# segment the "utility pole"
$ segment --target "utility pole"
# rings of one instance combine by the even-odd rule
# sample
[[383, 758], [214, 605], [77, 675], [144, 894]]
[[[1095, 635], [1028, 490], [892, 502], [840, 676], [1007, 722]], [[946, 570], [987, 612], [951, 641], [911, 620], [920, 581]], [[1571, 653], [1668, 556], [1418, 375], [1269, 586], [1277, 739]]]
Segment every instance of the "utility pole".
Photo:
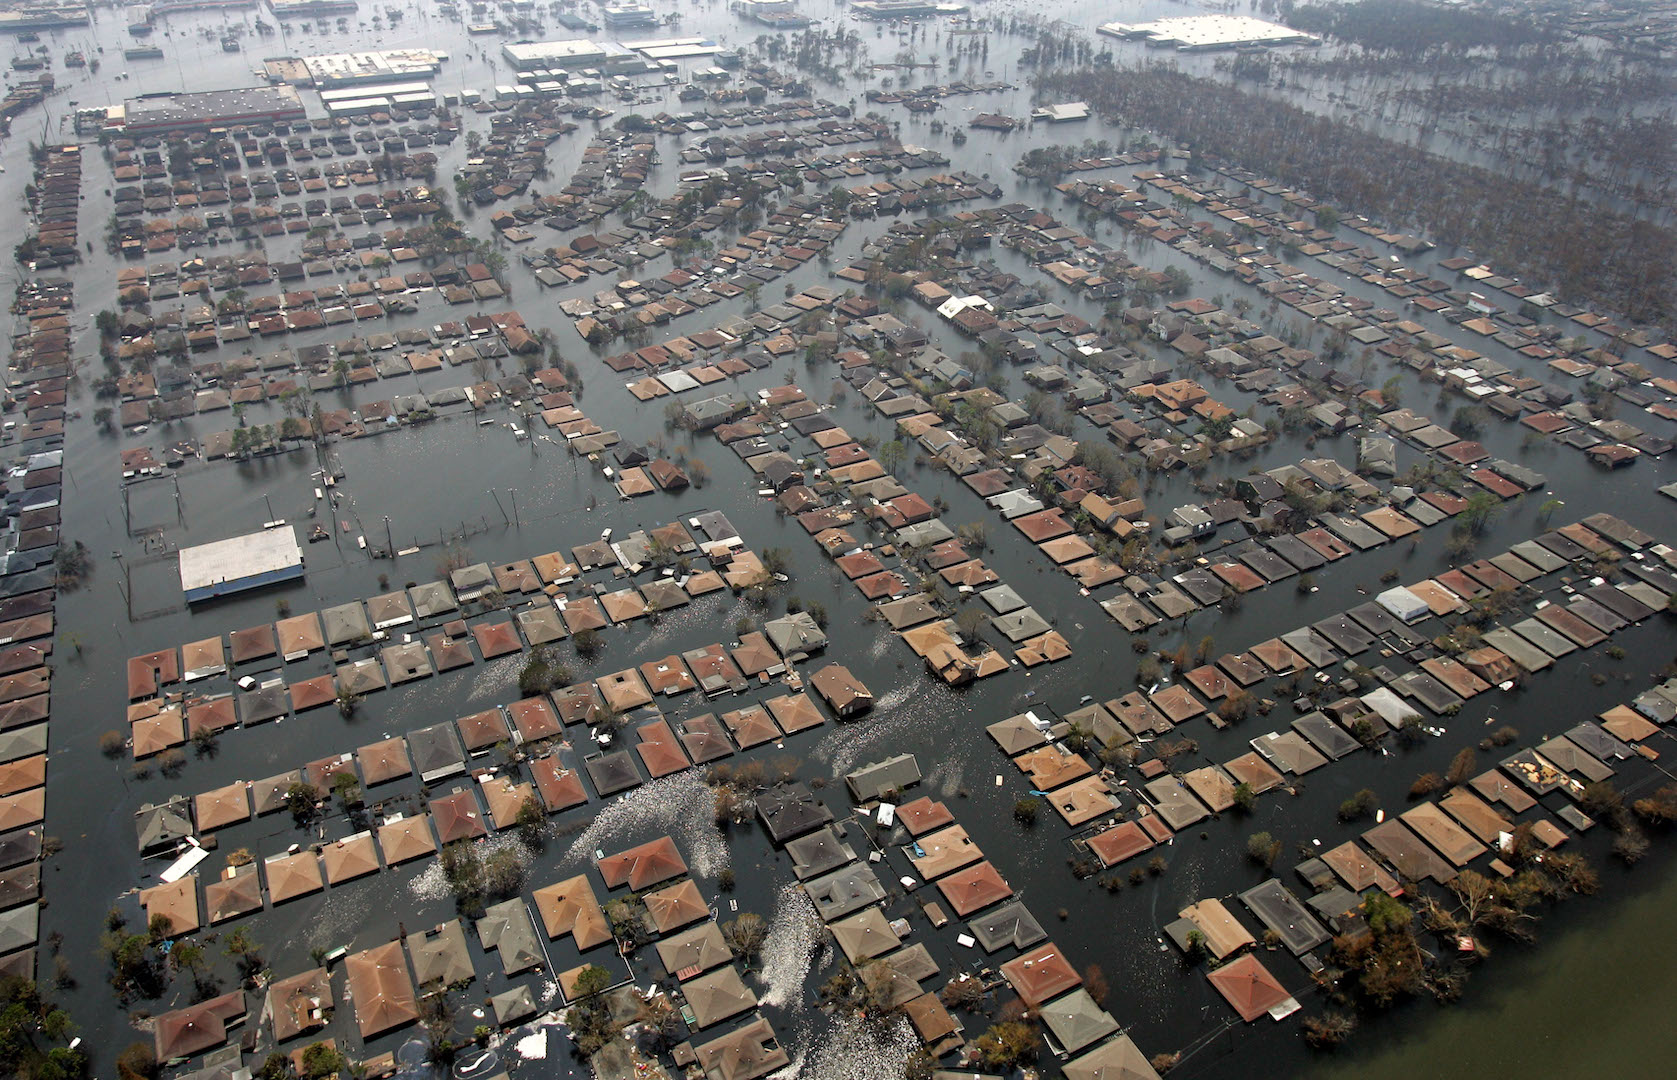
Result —
[[510, 519], [508, 519], [505, 509], [500, 502], [498, 495], [497, 489], [491, 488], [490, 492], [500, 511], [503, 517], [504, 523], [510, 524]]

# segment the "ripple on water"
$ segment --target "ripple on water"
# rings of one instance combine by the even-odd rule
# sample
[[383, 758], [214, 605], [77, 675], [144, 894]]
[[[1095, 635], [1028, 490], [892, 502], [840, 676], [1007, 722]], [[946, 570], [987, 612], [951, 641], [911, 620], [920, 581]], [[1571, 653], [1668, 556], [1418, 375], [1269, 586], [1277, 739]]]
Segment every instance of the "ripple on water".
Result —
[[[841, 723], [826, 734], [816, 746], [811, 756], [830, 765], [835, 776], [849, 772], [876, 747], [901, 741], [918, 729], [938, 722], [940, 713], [954, 700], [949, 693], [924, 682], [916, 680], [888, 692], [877, 700], [870, 715], [859, 723]], [[910, 699], [917, 697], [913, 707], [907, 707]]]
[[704, 628], [714, 626], [718, 620], [717, 604], [700, 601], [658, 613], [656, 624], [643, 623], [648, 632], [637, 642], [636, 648], [644, 653], [650, 653], [665, 641], [673, 639], [689, 639]]
[[924, 782], [927, 788], [935, 790], [941, 798], [953, 798], [961, 787], [964, 778], [965, 764], [960, 758], [950, 757], [937, 762], [926, 776]]
[[596, 851], [612, 853], [634, 842], [643, 842], [654, 829], [670, 834], [691, 868], [702, 877], [714, 877], [729, 865], [729, 849], [714, 821], [715, 796], [698, 775], [695, 769], [650, 782], [625, 794], [599, 812], [589, 826], [573, 842], [561, 861], [594, 860]]
[[[536, 857], [536, 853], [516, 832], [504, 831], [473, 841], [471, 851], [480, 862], [501, 851], [508, 850], [514, 852], [520, 865], [528, 867]], [[444, 871], [441, 857], [429, 861], [425, 868], [407, 883], [410, 891], [420, 901], [434, 901], [453, 896], [453, 890]]]
[[366, 923], [374, 905], [374, 895], [365, 890], [335, 890], [328, 893], [325, 901], [314, 915], [307, 932], [307, 940], [310, 947], [332, 947], [333, 943], [352, 937], [358, 928]]
[[888, 1025], [872, 1024], [848, 1014], [835, 1019], [818, 1032], [814, 1030], [815, 1025], [799, 1025], [794, 1038], [795, 1046], [789, 1064], [773, 1075], [772, 1080], [893, 1080], [904, 1076], [906, 1062], [920, 1043], [908, 1021], [900, 1016]]
[[825, 937], [817, 911], [800, 886], [786, 884], [780, 891], [770, 926], [760, 953], [761, 970], [755, 975], [764, 988], [758, 999], [764, 1004], [796, 1010], [803, 1007], [805, 1000], [803, 988], [812, 959]]
[[513, 654], [488, 662], [475, 672], [471, 682], [467, 700], [476, 701], [491, 697], [501, 697], [516, 685], [518, 676], [527, 660], [523, 654]]

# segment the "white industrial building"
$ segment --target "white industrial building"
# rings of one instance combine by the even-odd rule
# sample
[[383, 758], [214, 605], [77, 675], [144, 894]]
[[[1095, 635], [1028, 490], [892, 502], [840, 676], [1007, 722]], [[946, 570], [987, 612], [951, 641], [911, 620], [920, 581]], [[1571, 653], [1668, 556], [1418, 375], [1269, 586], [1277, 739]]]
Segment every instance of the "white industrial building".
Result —
[[1273, 46], [1293, 44], [1320, 45], [1320, 37], [1279, 24], [1241, 15], [1200, 15], [1166, 18], [1140, 24], [1110, 23], [1097, 27], [1097, 33], [1126, 40], [1142, 41], [1153, 47], [1173, 48], [1179, 51], [1204, 51], [1255, 46]]

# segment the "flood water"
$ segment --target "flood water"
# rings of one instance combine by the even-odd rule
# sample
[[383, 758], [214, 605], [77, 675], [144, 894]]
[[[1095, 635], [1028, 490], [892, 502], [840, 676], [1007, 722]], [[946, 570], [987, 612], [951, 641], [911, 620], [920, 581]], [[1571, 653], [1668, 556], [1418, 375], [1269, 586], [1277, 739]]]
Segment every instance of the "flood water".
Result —
[[[190, 463], [172, 480], [145, 481], [120, 498], [118, 450], [204, 437], [232, 425], [222, 412], [115, 438], [97, 433], [85, 389], [67, 426], [64, 537], [83, 540], [100, 560], [90, 585], [58, 599], [59, 628], [83, 642], [57, 653], [46, 825], [65, 847], [44, 866], [42, 933], [62, 932], [75, 986], [60, 993], [95, 1047], [98, 1076], [138, 1032], [130, 1008], [155, 1014], [187, 1003], [190, 986], [125, 1008], [108, 990], [96, 942], [107, 909], [138, 912], [132, 892], [163, 868], [135, 858], [133, 814], [140, 804], [260, 777], [518, 698], [516, 655], [368, 696], [352, 721], [330, 709], [222, 735], [214, 755], [189, 757], [177, 776], [134, 777], [130, 762], [100, 756], [98, 734], [123, 728], [127, 657], [274, 620], [281, 601], [296, 614], [434, 579], [449, 542], [493, 565], [722, 509], [752, 549], [785, 548], [795, 595], [832, 613], [827, 659], [848, 665], [881, 700], [866, 720], [809, 731], [733, 759], [791, 760], [841, 821], [852, 814], [841, 774], [899, 751], [917, 755], [925, 792], [943, 800], [1076, 965], [1100, 964], [1113, 990], [1107, 1007], [1147, 1054], [1193, 1047], [1176, 1076], [1244, 1076], [1397, 1077], [1424, 1069], [1443, 1080], [1513, 1074], [1655, 1076], [1676, 1040], [1666, 975], [1674, 945], [1656, 929], [1677, 899], [1677, 865], [1661, 850], [1627, 874], [1608, 863], [1601, 829], [1576, 841], [1604, 868], [1602, 896], [1573, 901], [1547, 916], [1532, 950], [1502, 945], [1451, 1009], [1417, 1003], [1367, 1023], [1345, 1052], [1323, 1059], [1305, 1051], [1293, 1021], [1244, 1027], [1159, 933], [1187, 903], [1244, 889], [1267, 877], [1243, 859], [1245, 835], [1267, 829], [1287, 845], [1276, 874], [1291, 887], [1297, 852], [1334, 846], [1361, 830], [1334, 821], [1337, 804], [1366, 786], [1395, 808], [1418, 773], [1444, 770], [1456, 748], [1507, 722], [1531, 745], [1640, 692], [1676, 651], [1660, 618], [1615, 635], [1628, 658], [1613, 662], [1599, 648], [1574, 654], [1511, 695], [1481, 695], [1445, 724], [1453, 735], [1384, 757], [1360, 753], [1261, 800], [1250, 818], [1227, 814], [1183, 831], [1163, 853], [1168, 869], [1114, 893], [1070, 875], [1068, 836], [1057, 820], [1025, 833], [1011, 819], [1025, 782], [982, 729], [1025, 709], [1067, 710], [1133, 689], [1137, 663], [1128, 635], [952, 475], [913, 461], [900, 471], [905, 487], [948, 504], [946, 523], [988, 525], [987, 561], [1072, 642], [1073, 659], [951, 691], [934, 682], [799, 527], [758, 496], [748, 468], [709, 436], [664, 430], [662, 402], [638, 403], [572, 330], [557, 302], [604, 286], [544, 292], [513, 258], [510, 300], [531, 327], [550, 326], [586, 382], [578, 406], [602, 427], [709, 464], [714, 480], [702, 489], [623, 502], [597, 469], [556, 444], [461, 416], [330, 447], [342, 477], [332, 542], [308, 545], [305, 581], [182, 612], [172, 551], [256, 529], [275, 516], [306, 522], [320, 465], [311, 449], [245, 463]], [[902, 1032], [834, 1026], [813, 1002], [839, 962], [824, 933], [812, 933], [786, 857], [753, 825], [720, 834], [710, 823], [709, 795], [693, 771], [554, 818], [524, 891], [588, 870], [595, 855], [671, 834], [721, 920], [749, 910], [774, 925], [752, 984], [802, 1078], [884, 1076], [912, 1044]], [[122, 62], [122, 20], [105, 10], [94, 27], [41, 35], [56, 57], [74, 47], [105, 58], [97, 75], [64, 71], [48, 110], [19, 116], [3, 149], [0, 197], [18, 201], [29, 174], [26, 143], [43, 129], [65, 138], [68, 99], [88, 106], [145, 90], [249, 85], [260, 56], [418, 44], [450, 51], [437, 89], [480, 89], [511, 81], [498, 44], [410, 5], [401, 27], [246, 37], [240, 55], [220, 51], [221, 15], [174, 16], [153, 35], [166, 60]], [[368, 948], [456, 915], [433, 860], [422, 860], [237, 921], [250, 926], [276, 976], [303, 971], [311, 949]], [[950, 139], [977, 111], [1027, 115], [1033, 102], [1016, 55], [1029, 39], [992, 33], [988, 60], [916, 81], [1007, 79], [1016, 91], [946, 99], [934, 120], [880, 105], [906, 142], [933, 146], [1019, 200], [1076, 223], [1076, 208], [1048, 186], [1014, 177], [1010, 167], [1030, 147], [1089, 138], [1124, 145], [1135, 135], [1097, 124]], [[1319, 593], [1300, 594], [1286, 581], [1252, 594], [1238, 613], [1202, 611], [1153, 635], [1159, 649], [1215, 636], [1219, 652], [1234, 651], [1366, 600], [1388, 569], [1410, 582], [1445, 569], [1445, 528], [1433, 528], [1416, 545], [1390, 544], [1318, 572]], [[1492, 420], [1480, 439], [1493, 454], [1542, 470], [1565, 505], [1553, 525], [1605, 509], [1666, 541], [1677, 539], [1677, 504], [1653, 493], [1669, 468], [1656, 460], [1602, 474], [1569, 448], [1526, 447], [1520, 428]], [[764, 617], [725, 592], [605, 635], [606, 651], [590, 665], [561, 650], [582, 679], [722, 640], [741, 615]], [[1266, 297], [1158, 245], [1133, 243], [1110, 222], [1077, 226], [1153, 267], [1188, 270], [1198, 295], [1245, 299], [1278, 335], [1303, 316], [1262, 314]], [[858, 31], [874, 62], [945, 49], [942, 28], [929, 23], [912, 40], [852, 19], [842, 6], [813, 0], [804, 13]], [[565, 939], [549, 944], [549, 973], [509, 982], [467, 929], [479, 980], [464, 996], [475, 1001], [522, 980], [552, 1006], [551, 974], [590, 961]], [[1322, 455], [1353, 463], [1355, 442], [1285, 436], [1247, 460], [1213, 462], [1211, 480]], [[113, 303], [118, 262], [97, 249], [74, 274], [82, 351], [94, 355], [93, 313]], [[716, 2], [684, 8], [679, 26], [596, 38], [700, 35], [737, 47], [760, 33]], [[210, 866], [237, 846], [267, 857], [305, 840], [282, 812], [220, 831]], [[1292, 718], [1286, 703], [1225, 732], [1191, 724], [1204, 762], [1226, 761]], [[468, 369], [449, 369], [316, 396], [326, 409], [477, 381]], [[1536, 493], [1508, 504], [1480, 547], [1488, 556], [1550, 527]], [[727, 389], [744, 395], [794, 379], [817, 401], [831, 393], [831, 372], [791, 362], [743, 376]], [[88, 146], [81, 233], [97, 246], [109, 209], [110, 167]], [[915, 928], [941, 968], [929, 990], [957, 971], [997, 963], [916, 917]], [[1182, 4], [1063, 4], [1062, 19], [1083, 25], [1187, 13]], [[987, 256], [1092, 322], [1102, 313], [998, 244]], [[1143, 495], [1153, 516], [1203, 499], [1186, 473], [1150, 478]], [[545, 1060], [500, 1056], [516, 1077], [583, 1074], [556, 1029]], [[832, 414], [853, 436], [895, 437], [894, 426], [849, 392]], [[549, 148], [547, 191], [575, 170], [590, 132], [588, 125]], [[358, 1056], [398, 1049], [413, 1030], [361, 1044], [344, 1002], [329, 1032]], [[1302, 967], [1278, 952], [1263, 958], [1312, 1013], [1321, 1011]], [[661, 135], [651, 195], [674, 192], [681, 140]], [[1402, 372], [1405, 405], [1445, 420], [1435, 386]], [[840, 267], [890, 220], [851, 222], [832, 258]], [[622, 112], [679, 111], [673, 88], [646, 86], [651, 104], [598, 103]], [[645, 985], [664, 973], [647, 949], [612, 972]], [[662, 705], [671, 721], [740, 705], [686, 697]], [[684, 318], [669, 334], [698, 332], [745, 305], [724, 303]], [[868, 111], [859, 77], [815, 94]], [[1474, 347], [1522, 372], [1542, 366], [1489, 339]], [[359, 537], [422, 549], [390, 561], [368, 559]], [[289, 683], [332, 670], [320, 653], [283, 668]], [[885, 836], [852, 819], [847, 833], [859, 856]], [[437, 302], [392, 329], [461, 316]], [[932, 339], [954, 356], [965, 345], [923, 312]], [[402, 781], [386, 809], [419, 808], [418, 787]], [[1205, 378], [1211, 393], [1239, 410], [1249, 404], [1232, 385]], [[1460, 341], [1460, 329], [1415, 310], [1416, 322]], [[886, 904], [893, 918], [919, 909], [899, 888]], [[441, 176], [465, 160], [460, 143], [439, 152]], [[1454, 252], [1444, 245], [1410, 264], [1429, 271]], [[278, 423], [278, 405], [250, 408], [248, 423]], [[1348, 292], [1389, 304], [1374, 287], [1339, 278]], [[989, 17], [1039, 10], [1018, 3], [984, 5]], [[294, 348], [342, 336], [322, 330], [283, 342]], [[1670, 437], [1670, 423], [1640, 414], [1632, 422]], [[479, 210], [466, 227], [484, 236], [488, 214]], [[717, 885], [724, 867], [737, 877], [732, 894]], [[907, 866], [894, 848], [885, 881]], [[1100, 39], [1126, 58], [1145, 51]], [[822, 272], [790, 280], [837, 285]], [[549, 20], [546, 37], [573, 37]], [[1079, 438], [1101, 436], [1078, 419]], [[1400, 446], [1399, 470], [1417, 458]]]

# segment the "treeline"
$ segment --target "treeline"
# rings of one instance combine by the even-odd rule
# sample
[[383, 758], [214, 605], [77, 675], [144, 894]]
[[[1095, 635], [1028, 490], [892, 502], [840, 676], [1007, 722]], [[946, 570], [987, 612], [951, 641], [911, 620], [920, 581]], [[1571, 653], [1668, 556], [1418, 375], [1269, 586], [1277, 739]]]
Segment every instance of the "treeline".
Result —
[[1285, 1], [1278, 7], [1284, 22], [1296, 28], [1353, 42], [1369, 49], [1418, 56], [1433, 51], [1462, 52], [1479, 49], [1506, 50], [1557, 40], [1559, 36], [1523, 18], [1411, 0], [1358, 0], [1354, 2], [1295, 5]]
[[1656, 221], [1677, 211], [1677, 127], [1670, 104], [1677, 95], [1677, 79], [1665, 68], [1641, 62], [1585, 54], [1565, 46], [1551, 45], [1501, 53], [1493, 62], [1480, 56], [1432, 54], [1421, 60], [1349, 47], [1332, 51], [1270, 52], [1219, 58], [1217, 71], [1284, 90], [1288, 80], [1334, 80], [1365, 116], [1444, 134], [1497, 159], [1513, 175], [1623, 199]]
[[1372, 52], [1347, 46], [1333, 49], [1226, 54], [1213, 61], [1216, 68], [1240, 77], [1268, 81], [1284, 73], [1299, 79], [1314, 77], [1346, 81], [1368, 79], [1371, 93], [1388, 83], [1402, 87], [1477, 88], [1496, 97], [1467, 103], [1465, 107], [1498, 107], [1521, 113], [1553, 109], [1565, 113], [1594, 108], [1617, 109], [1646, 104], [1668, 105], [1677, 93], [1677, 78], [1667, 66], [1619, 56], [1585, 53], [1567, 45], [1553, 44], [1500, 53], [1494, 60], [1479, 56], [1434, 53], [1418, 63], [1412, 56]]
[[1565, 193], [1453, 160], [1367, 132], [1347, 121], [1320, 116], [1163, 65], [1151, 64], [1133, 68], [1095, 67], [1041, 73], [1037, 85], [1062, 100], [1086, 100], [1104, 116], [1119, 123], [1154, 129], [1200, 154], [1236, 163], [1397, 228], [1419, 228], [1442, 242], [1466, 245], [1506, 272], [1517, 274], [1535, 286], [1551, 286], [1567, 299], [1620, 312], [1638, 322], [1677, 326], [1677, 232], [1598, 208]]

